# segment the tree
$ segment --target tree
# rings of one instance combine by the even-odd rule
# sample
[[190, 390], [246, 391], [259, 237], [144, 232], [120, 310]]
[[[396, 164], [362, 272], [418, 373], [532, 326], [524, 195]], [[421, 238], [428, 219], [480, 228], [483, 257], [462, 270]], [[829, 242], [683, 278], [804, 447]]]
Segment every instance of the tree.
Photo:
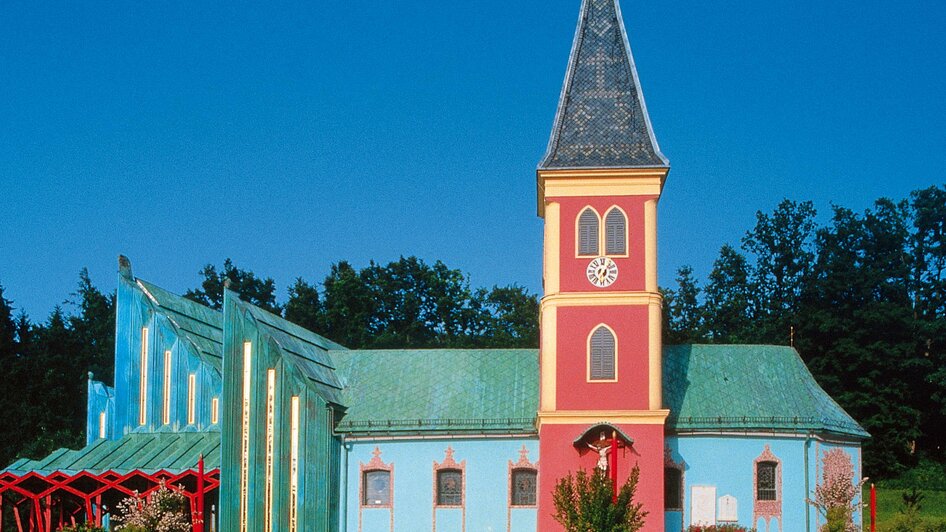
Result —
[[236, 268], [228, 257], [224, 262], [223, 270], [218, 272], [214, 265], [208, 264], [198, 273], [203, 276], [200, 289], [187, 291], [183, 296], [214, 309], [221, 310], [223, 303], [223, 290], [225, 282], [229, 280], [231, 289], [238, 293], [243, 300], [278, 315], [282, 313], [281, 307], [276, 302], [275, 283], [271, 278], [259, 279], [253, 272]]
[[619, 491], [616, 503], [612, 503], [613, 497], [613, 489], [611, 481], [602, 470], [595, 468], [590, 475], [584, 470], [577, 471], [574, 476], [570, 473], [557, 482], [553, 495], [555, 510], [554, 518], [569, 532], [633, 532], [642, 529], [647, 513], [642, 508], [642, 504], [633, 502], [639, 478], [639, 468], [635, 466], [627, 480]]
[[748, 343], [755, 337], [754, 328], [754, 306], [755, 298], [750, 281], [751, 270], [745, 256], [727, 244], [721, 248], [718, 259], [714, 263], [705, 292], [705, 327], [713, 341], [717, 343]]
[[683, 266], [678, 270], [677, 281], [678, 286], [676, 290], [668, 290], [664, 292], [667, 311], [665, 334], [665, 341], [670, 344], [696, 343], [705, 341], [706, 337], [704, 326], [704, 310], [699, 300], [702, 290], [693, 275], [693, 269], [689, 266]]
[[811, 201], [800, 202], [784, 199], [770, 215], [758, 211], [755, 227], [745, 235], [742, 241], [743, 249], [755, 257], [755, 265], [751, 289], [756, 293], [758, 312], [756, 316], [757, 333], [753, 341], [764, 343], [789, 344], [790, 331], [798, 316], [798, 304], [802, 289], [815, 257], [812, 245], [816, 225], [814, 219], [816, 211]]
[[481, 290], [477, 291], [476, 299], [486, 320], [485, 333], [485, 344], [494, 347], [508, 347], [531, 348], [538, 346], [539, 340], [539, 330], [538, 326], [539, 304], [537, 297], [521, 286], [513, 285], [504, 287], [495, 286], [488, 292]]
[[86, 371], [93, 372], [97, 380], [108, 383], [113, 382], [115, 319], [115, 294], [105, 295], [93, 285], [87, 269], [83, 268], [80, 273], [80, 278], [77, 291], [73, 295], [72, 305], [78, 308], [79, 314], [68, 317], [68, 325], [72, 332], [78, 351], [70, 355], [76, 357], [75, 369], [73, 377], [78, 377], [84, 387]]
[[920, 431], [920, 414], [913, 384], [920, 369], [914, 356], [915, 342], [908, 289], [909, 270], [905, 252], [907, 233], [904, 205], [880, 199], [873, 208], [860, 215], [842, 207], [835, 207], [831, 224], [817, 231], [817, 259], [802, 298], [797, 340], [799, 349], [819, 383], [856, 419], [874, 436], [865, 443], [864, 467], [873, 476], [893, 475], [912, 460], [910, 454]]
[[324, 332], [326, 328], [325, 317], [325, 311], [317, 287], [308, 283], [300, 277], [295, 282], [289, 289], [289, 298], [284, 308], [286, 319], [313, 332]]

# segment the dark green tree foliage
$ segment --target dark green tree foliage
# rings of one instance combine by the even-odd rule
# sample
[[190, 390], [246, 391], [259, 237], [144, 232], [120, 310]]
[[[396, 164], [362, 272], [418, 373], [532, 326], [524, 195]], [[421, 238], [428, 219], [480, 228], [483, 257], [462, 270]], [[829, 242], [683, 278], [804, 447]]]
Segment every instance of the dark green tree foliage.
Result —
[[705, 289], [705, 313], [707, 317], [705, 325], [709, 338], [718, 343], [746, 343], [753, 340], [752, 331], [755, 314], [754, 303], [756, 298], [753, 293], [754, 286], [750, 281], [751, 270], [746, 257], [728, 244], [723, 246], [710, 274], [708, 283]]
[[758, 212], [756, 226], [743, 239], [743, 248], [756, 259], [749, 288], [755, 295], [756, 315], [762, 319], [755, 321], [753, 340], [759, 343], [786, 344], [799, 311], [799, 299], [815, 255], [812, 249], [812, 242], [816, 225], [814, 219], [816, 212], [812, 202], [808, 201], [800, 203], [786, 199], [779, 204], [771, 215]]
[[597, 468], [590, 474], [584, 470], [579, 470], [573, 476], [571, 473], [557, 482], [553, 495], [555, 510], [554, 518], [562, 525], [567, 532], [632, 532], [640, 530], [643, 526], [648, 513], [642, 509], [642, 504], [633, 502], [639, 477], [639, 468], [635, 466], [625, 484], [620, 488], [616, 502], [612, 502], [614, 493], [611, 480], [602, 471]]
[[697, 280], [693, 277], [693, 269], [689, 266], [683, 266], [678, 270], [676, 290], [664, 290], [665, 304], [667, 315], [665, 320], [666, 326], [664, 330], [666, 342], [671, 344], [694, 343], [705, 341], [705, 312], [700, 302], [700, 295], [702, 291]]
[[311, 331], [318, 331], [325, 330], [325, 311], [317, 287], [310, 284], [301, 278], [297, 278], [295, 282], [289, 289], [289, 299], [284, 308], [285, 318]]
[[[462, 271], [449, 268], [440, 261], [430, 265], [415, 257], [402, 258], [383, 266], [373, 262], [358, 272], [345, 261], [334, 265], [324, 281], [320, 316], [315, 312], [307, 318], [315, 331], [348, 347], [357, 348], [488, 347], [536, 347], [538, 343], [538, 299], [519, 286], [495, 287], [491, 290], [472, 290]], [[300, 296], [291, 296], [287, 308], [295, 306]], [[295, 291], [300, 294], [312, 299], [311, 292]]]
[[796, 345], [821, 385], [856, 419], [873, 435], [865, 445], [864, 467], [876, 474], [890, 474], [911, 461], [911, 443], [920, 437], [918, 399], [913, 383], [922, 382], [922, 361], [915, 358], [914, 326], [909, 291], [910, 272], [907, 251], [906, 205], [881, 200], [862, 215], [836, 206], [831, 224], [819, 230], [817, 236], [818, 257], [814, 264], [812, 277], [804, 288], [801, 306], [804, 318], [798, 321]]
[[223, 289], [226, 281], [230, 281], [230, 289], [240, 294], [242, 299], [268, 311], [281, 315], [282, 309], [276, 302], [276, 289], [275, 282], [270, 278], [257, 278], [253, 272], [236, 268], [232, 262], [228, 257], [224, 262], [223, 270], [219, 272], [213, 264], [208, 264], [198, 273], [204, 278], [199, 289], [187, 291], [183, 296], [217, 310], [221, 309], [223, 304]]
[[681, 270], [676, 290], [665, 290], [665, 337], [670, 342], [693, 342], [795, 344], [819, 383], [873, 435], [864, 448], [865, 473], [876, 478], [894, 475], [923, 455], [943, 462], [946, 433], [940, 429], [946, 422], [946, 315], [946, 186], [914, 191], [906, 202], [881, 199], [862, 214], [834, 206], [830, 222], [820, 227], [814, 221], [815, 211], [810, 202], [782, 201], [771, 214], [758, 213], [756, 226], [743, 238], [741, 251], [724, 245], [703, 290], [687, 268]]

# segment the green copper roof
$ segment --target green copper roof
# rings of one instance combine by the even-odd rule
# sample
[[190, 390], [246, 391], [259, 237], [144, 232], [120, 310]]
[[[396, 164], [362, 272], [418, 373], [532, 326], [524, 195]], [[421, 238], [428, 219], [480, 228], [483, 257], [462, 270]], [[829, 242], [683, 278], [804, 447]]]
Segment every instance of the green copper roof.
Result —
[[190, 300], [172, 293], [148, 282], [135, 278], [136, 285], [145, 293], [155, 306], [157, 311], [163, 313], [175, 326], [179, 334], [183, 339], [192, 343], [204, 360], [219, 369], [222, 361], [222, 325], [223, 317], [222, 313]]
[[199, 457], [203, 455], [206, 470], [220, 468], [220, 432], [186, 432], [182, 433], [137, 433], [129, 434], [118, 440], [98, 440], [79, 450], [59, 449], [41, 460], [20, 459], [2, 471], [22, 475], [32, 471], [46, 475], [59, 471], [69, 474], [86, 471], [98, 474], [108, 471], [124, 474], [134, 470], [139, 470], [148, 473], [164, 470], [174, 473], [196, 468]]
[[671, 412], [667, 428], [677, 431], [752, 431], [805, 432], [832, 433], [855, 438], [870, 437], [817, 383], [795, 350], [791, 347], [756, 345], [682, 345], [665, 347], [663, 364], [664, 404]]
[[538, 359], [536, 350], [502, 349], [481, 349], [477, 350], [373, 350], [331, 351], [339, 372], [345, 382], [344, 402], [349, 408], [336, 429], [340, 432], [354, 434], [473, 433], [532, 433], [538, 406]]
[[240, 300], [237, 293], [225, 289], [225, 298], [254, 319], [260, 333], [275, 341], [286, 360], [301, 372], [309, 381], [310, 386], [328, 402], [341, 405], [345, 403], [341, 398], [342, 384], [336, 375], [334, 362], [328, 353], [329, 349], [344, 351], [344, 347], [321, 336], [251, 304]]

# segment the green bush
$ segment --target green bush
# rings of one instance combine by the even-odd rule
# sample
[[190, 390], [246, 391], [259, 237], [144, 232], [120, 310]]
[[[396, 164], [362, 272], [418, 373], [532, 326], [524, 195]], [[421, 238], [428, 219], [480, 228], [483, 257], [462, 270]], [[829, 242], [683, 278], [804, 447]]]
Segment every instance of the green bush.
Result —
[[752, 528], [748, 528], [735, 524], [726, 524], [722, 525], [690, 525], [686, 532], [756, 532], [756, 529]]
[[99, 527], [92, 525], [83, 523], [74, 526], [70, 526], [60, 529], [59, 528], [60, 532], [107, 532], [106, 528]]

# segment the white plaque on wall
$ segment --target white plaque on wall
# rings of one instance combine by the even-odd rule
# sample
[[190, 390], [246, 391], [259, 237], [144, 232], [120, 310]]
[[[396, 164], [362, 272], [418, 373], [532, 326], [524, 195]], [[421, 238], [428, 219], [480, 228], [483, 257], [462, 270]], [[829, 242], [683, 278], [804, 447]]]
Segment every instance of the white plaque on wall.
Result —
[[716, 490], [715, 486], [693, 486], [691, 490], [691, 525], [716, 525]]
[[719, 498], [718, 511], [718, 521], [733, 522], [738, 521], [737, 502], [736, 498], [728, 494]]

